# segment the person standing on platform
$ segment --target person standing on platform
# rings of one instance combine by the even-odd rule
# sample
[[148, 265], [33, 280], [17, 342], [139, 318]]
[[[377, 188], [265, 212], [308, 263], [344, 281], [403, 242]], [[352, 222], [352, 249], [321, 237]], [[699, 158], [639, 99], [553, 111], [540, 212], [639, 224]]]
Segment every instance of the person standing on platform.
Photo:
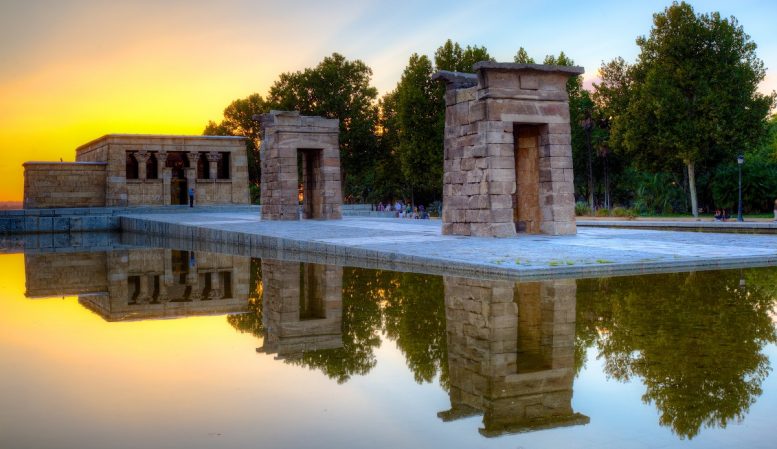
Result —
[[193, 207], [194, 199], [195, 192], [193, 187], [190, 187], [188, 190], [189, 206], [192, 207]]

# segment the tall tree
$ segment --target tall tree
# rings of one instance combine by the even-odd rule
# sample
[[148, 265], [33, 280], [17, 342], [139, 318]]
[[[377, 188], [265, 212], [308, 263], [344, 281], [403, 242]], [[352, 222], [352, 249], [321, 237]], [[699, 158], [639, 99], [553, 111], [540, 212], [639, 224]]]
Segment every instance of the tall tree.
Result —
[[270, 90], [267, 101], [271, 109], [295, 110], [307, 115], [315, 115], [340, 119], [341, 176], [344, 182], [344, 195], [363, 200], [369, 192], [369, 180], [372, 176], [372, 160], [377, 143], [375, 132], [378, 116], [377, 101], [377, 89], [370, 85], [372, 70], [360, 60], [350, 61], [340, 54], [334, 52], [315, 67], [296, 72], [281, 74]]
[[518, 51], [514, 57], [514, 63], [530, 64], [534, 64], [535, 60], [529, 56], [524, 47], [520, 47]]
[[444, 126], [444, 105], [442, 97], [445, 88], [431, 79], [434, 70], [428, 57], [412, 54], [396, 90], [397, 94], [396, 115], [398, 126], [398, 143], [397, 150], [402, 174], [406, 183], [410, 185], [412, 194], [421, 193], [423, 198], [430, 199], [442, 191], [443, 155], [442, 141]]
[[252, 185], [258, 186], [260, 179], [260, 161], [259, 152], [261, 136], [259, 124], [252, 119], [253, 115], [265, 113], [269, 111], [268, 105], [259, 93], [254, 93], [245, 98], [235, 100], [226, 107], [223, 112], [223, 121], [216, 123], [210, 120], [203, 131], [204, 135], [244, 136], [248, 138], [247, 144], [249, 179]]
[[382, 131], [396, 134], [387, 134], [384, 142], [394, 146], [390, 151], [396, 158], [405, 182], [409, 187], [410, 193], [422, 202], [432, 201], [441, 197], [442, 191], [443, 151], [443, 138], [445, 114], [444, 94], [445, 90], [442, 85], [431, 81], [431, 76], [435, 70], [444, 70], [464, 72], [471, 72], [474, 64], [481, 61], [494, 61], [485, 47], [471, 46], [465, 48], [449, 39], [434, 52], [434, 65], [428, 56], [413, 54], [410, 58], [396, 89], [384, 97], [384, 108], [391, 107], [392, 111], [384, 110], [383, 114], [392, 119], [391, 125]]
[[774, 103], [775, 95], [764, 95], [757, 92], [758, 83], [766, 76], [763, 63], [755, 54], [756, 47], [734, 17], [723, 19], [717, 12], [697, 15], [689, 4], [675, 2], [661, 13], [654, 14], [651, 35], [639, 37], [637, 43], [641, 51], [636, 64], [630, 72], [632, 87], [629, 104], [624, 113], [616, 116], [613, 131], [616, 140], [622, 142], [625, 149], [632, 154], [646, 153], [681, 161], [687, 169], [689, 192], [693, 216], [698, 216], [696, 181], [696, 164], [716, 158], [734, 158], [735, 154], [753, 148], [763, 136], [767, 114]]

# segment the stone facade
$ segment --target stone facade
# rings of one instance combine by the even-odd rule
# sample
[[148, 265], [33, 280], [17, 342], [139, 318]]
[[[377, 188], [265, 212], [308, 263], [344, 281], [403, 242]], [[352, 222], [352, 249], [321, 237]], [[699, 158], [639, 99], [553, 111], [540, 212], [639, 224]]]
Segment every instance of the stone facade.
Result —
[[189, 187], [195, 187], [195, 205], [226, 204], [249, 204], [248, 179], [248, 164], [244, 137], [208, 136], [129, 135], [113, 134], [99, 138], [76, 149], [76, 161], [107, 162], [106, 206], [127, 206], [188, 204], [187, 192]]
[[266, 332], [263, 347], [258, 350], [271, 354], [277, 354], [277, 358], [293, 360], [300, 357], [306, 351], [338, 348], [342, 346], [342, 267], [336, 266], [262, 259], [263, 300], [263, 322]]
[[108, 321], [115, 321], [243, 312], [247, 310], [250, 270], [250, 259], [246, 257], [165, 249], [143, 249], [84, 253], [51, 253], [31, 254], [25, 255], [26, 289], [27, 297], [43, 297], [71, 295], [78, 296], [80, 304], [98, 314]]
[[244, 137], [203, 136], [131, 135], [113, 134], [101, 137], [76, 149], [76, 163], [25, 163], [25, 208], [110, 207], [188, 204], [188, 188], [193, 187], [195, 191], [195, 205], [234, 204], [249, 204], [248, 177], [248, 163]]
[[27, 209], [50, 208], [96, 207], [105, 206], [106, 169], [108, 165], [104, 162], [84, 163], [44, 162], [28, 162], [23, 164], [24, 170], [24, 202], [23, 207]]
[[566, 84], [568, 77], [584, 73], [582, 68], [527, 64], [480, 62], [473, 67], [477, 74], [465, 74], [442, 71], [435, 74], [433, 78], [445, 81], [447, 88], [444, 151], [443, 234], [483, 236], [513, 236], [518, 232], [558, 235], [575, 234], [574, 193], [568, 99]]
[[[260, 117], [263, 133], [261, 154], [262, 176], [261, 183], [263, 220], [299, 220], [300, 193], [301, 193], [303, 218], [311, 219], [340, 219], [342, 202], [339, 145], [339, 120], [302, 116], [298, 112], [280, 111], [273, 111]], [[298, 177], [301, 164], [302, 180]]]
[[476, 414], [484, 414], [482, 434], [487, 436], [587, 423], [588, 418], [572, 410], [571, 402], [575, 367], [574, 361], [576, 286], [575, 279], [523, 283], [444, 277], [451, 409], [438, 414], [445, 421]]

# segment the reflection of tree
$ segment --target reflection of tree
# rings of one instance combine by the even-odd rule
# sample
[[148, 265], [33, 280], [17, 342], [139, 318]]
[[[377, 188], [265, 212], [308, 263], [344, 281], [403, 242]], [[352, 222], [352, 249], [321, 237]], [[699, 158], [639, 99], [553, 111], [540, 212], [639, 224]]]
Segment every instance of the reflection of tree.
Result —
[[418, 383], [429, 382], [440, 372], [440, 382], [446, 389], [448, 384], [448, 375], [446, 327], [444, 292], [442, 278], [438, 276], [431, 276], [408, 273], [397, 273], [389, 272], [389, 285], [384, 288], [386, 304], [384, 311], [386, 332], [389, 338], [396, 340], [398, 346], [405, 356], [407, 363]]
[[341, 384], [354, 375], [367, 374], [375, 365], [374, 349], [380, 345], [379, 333], [384, 330], [389, 338], [395, 339], [417, 381], [431, 381], [442, 366], [441, 384], [447, 384], [447, 358], [444, 303], [441, 277], [353, 268], [343, 268], [343, 346], [339, 348], [305, 352], [297, 363], [305, 366], [318, 368]]
[[706, 272], [617, 278], [578, 281], [578, 338], [581, 342], [594, 341], [605, 360], [606, 373], [618, 380], [627, 381], [635, 376], [642, 378], [647, 388], [642, 400], [655, 404], [661, 414], [660, 423], [673, 429], [679, 436], [691, 438], [697, 435], [702, 427], [725, 426], [732, 420], [741, 420], [761, 393], [761, 384], [770, 371], [769, 360], [760, 352], [765, 344], [777, 340], [774, 327], [768, 313], [775, 299], [764, 281], [774, 282], [774, 269], [770, 280], [757, 270], [748, 271], [746, 287], [740, 288], [740, 272]]
[[288, 362], [321, 370], [329, 377], [343, 383], [349, 380], [351, 376], [367, 374], [376, 364], [374, 349], [380, 345], [379, 331], [381, 322], [380, 304], [369, 295], [370, 278], [366, 274], [370, 270], [363, 270], [344, 268], [342, 286], [342, 304], [343, 308], [342, 323], [342, 348], [305, 351], [300, 359], [292, 360]]
[[262, 309], [263, 289], [261, 267], [261, 259], [251, 258], [250, 267], [248, 313], [236, 314], [227, 316], [227, 320], [229, 324], [242, 333], [250, 333], [259, 338], [264, 338], [264, 328], [262, 318]]
[[[380, 333], [384, 330], [390, 339], [396, 340], [417, 382], [431, 382], [439, 371], [441, 384], [447, 388], [447, 349], [443, 290], [441, 277], [407, 273], [353, 268], [344, 268], [342, 284], [342, 346], [338, 348], [303, 351], [301, 358], [287, 359], [287, 362], [321, 370], [329, 377], [341, 383], [346, 382], [351, 376], [367, 374], [376, 364], [374, 351], [380, 344]], [[236, 329], [264, 339], [265, 329], [262, 323], [263, 290], [260, 259], [251, 259], [251, 288], [248, 307], [251, 312], [227, 316], [227, 320]]]

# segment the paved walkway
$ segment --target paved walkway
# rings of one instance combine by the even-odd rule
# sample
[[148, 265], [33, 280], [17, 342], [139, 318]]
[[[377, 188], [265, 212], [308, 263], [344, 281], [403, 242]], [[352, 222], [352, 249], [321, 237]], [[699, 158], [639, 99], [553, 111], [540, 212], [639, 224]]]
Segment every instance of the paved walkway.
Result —
[[440, 221], [351, 217], [329, 221], [261, 221], [257, 215], [250, 213], [158, 214], [134, 214], [122, 218], [122, 228], [129, 231], [150, 233], [173, 238], [203, 240], [224, 244], [255, 248], [257, 254], [264, 250], [330, 255], [348, 259], [345, 263], [360, 265], [358, 261], [385, 262], [395, 269], [398, 264], [410, 271], [486, 274], [515, 277], [556, 276], [589, 276], [622, 273], [672, 271], [686, 269], [764, 265], [777, 265], [777, 235], [728, 234], [580, 227], [576, 236], [521, 235], [514, 238], [485, 238], [440, 235]]

